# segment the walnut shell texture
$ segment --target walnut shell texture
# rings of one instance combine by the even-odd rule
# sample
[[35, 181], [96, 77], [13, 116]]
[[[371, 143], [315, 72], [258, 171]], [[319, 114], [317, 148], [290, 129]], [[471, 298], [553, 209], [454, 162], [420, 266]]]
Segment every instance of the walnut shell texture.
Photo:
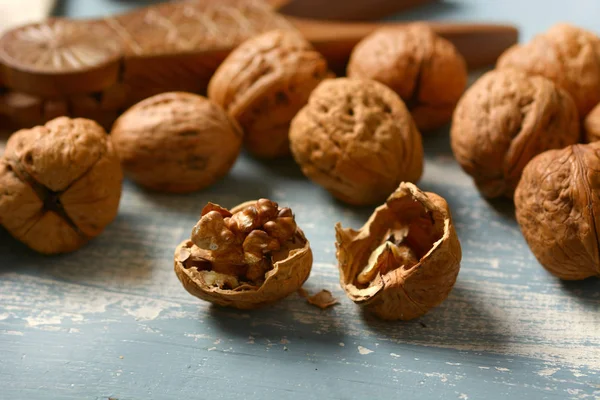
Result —
[[71, 252], [81, 247], [92, 238], [100, 234], [109, 223], [116, 217], [120, 200], [123, 175], [118, 157], [113, 149], [110, 138], [98, 124], [90, 120], [62, 117], [49, 121], [46, 125], [18, 131], [11, 136], [0, 164], [0, 223], [16, 238], [38, 252], [48, 254]]
[[126, 175], [142, 186], [158, 191], [181, 193], [197, 191], [207, 187], [228, 173], [235, 162], [240, 152], [243, 134], [236, 122], [228, 116], [222, 108], [204, 97], [186, 92], [168, 92], [148, 98], [135, 105], [120, 116], [113, 126], [111, 134], [115, 148], [121, 159]]
[[588, 143], [594, 142], [600, 140], [600, 104], [598, 104], [586, 117], [584, 121], [584, 127], [585, 141]]
[[[174, 262], [174, 269], [177, 276], [184, 287], [189, 293], [203, 300], [222, 306], [243, 309], [256, 309], [276, 302], [299, 290], [308, 278], [312, 267], [313, 257], [309, 242], [300, 228], [298, 226], [290, 239], [279, 249], [277, 257], [273, 256], [272, 268], [264, 275], [264, 282], [257, 288], [244, 285], [237, 290], [232, 290], [211, 285], [196, 267], [187, 268], [184, 264], [190, 252], [195, 246], [192, 240], [187, 240], [181, 243], [175, 251]], [[231, 209], [231, 214], [235, 214], [255, 205], [257, 201], [250, 201], [241, 204]]]
[[551, 150], [537, 156], [526, 167], [515, 194], [516, 217], [526, 241], [539, 262], [552, 274], [564, 280], [579, 280], [594, 276], [600, 276], [600, 241], [597, 234], [600, 224], [600, 142], [586, 145], [574, 145], [558, 150]]
[[[377, 208], [363, 227], [359, 230], [345, 229], [338, 223], [336, 227], [336, 244], [341, 286], [351, 300], [385, 320], [410, 320], [423, 315], [446, 299], [454, 286], [459, 272], [462, 255], [460, 243], [454, 227], [449, 207], [443, 198], [433, 193], [423, 192], [411, 183], [402, 183], [399, 187], [387, 200], [383, 205]], [[418, 262], [411, 266], [400, 266], [384, 273], [379, 273], [368, 286], [357, 284], [357, 277], [366, 265], [375, 248], [383, 242], [389, 241], [389, 231], [404, 231], [404, 240], [418, 256]]]
[[308, 103], [297, 115], [292, 122], [290, 136], [292, 154], [306, 176], [322, 186], [337, 198], [350, 204], [359, 205], [375, 204], [382, 201], [397, 188], [401, 181], [417, 182], [420, 178], [423, 170], [423, 149], [421, 136], [402, 100], [391, 89], [373, 80], [338, 78], [323, 81], [311, 95]]
[[348, 76], [355, 78], [373, 79], [386, 85], [396, 92], [405, 102], [414, 119], [419, 130], [423, 132], [441, 127], [449, 122], [453, 111], [467, 84], [467, 69], [465, 60], [452, 43], [437, 35], [431, 28], [424, 24], [415, 23], [403, 28], [381, 28], [359, 42], [352, 52], [347, 69]]
[[330, 76], [325, 58], [313, 49], [310, 43], [293, 30], [275, 30], [254, 37], [244, 42], [229, 55], [216, 71], [209, 84], [208, 91], [209, 98], [221, 106], [240, 123], [244, 131], [246, 148], [255, 156], [267, 158], [289, 155], [289, 142], [288, 135], [290, 122], [299, 110], [307, 103], [310, 93], [320, 82]]
[[550, 149], [561, 148], [578, 142], [580, 137], [580, 126], [578, 114], [574, 103], [568, 93], [543, 77], [530, 77], [520, 71], [507, 69], [491, 71], [485, 74], [470, 87], [460, 101], [455, 111], [451, 131], [451, 145], [454, 155], [464, 171], [471, 175], [480, 192], [486, 197], [491, 198], [502, 196], [512, 198], [524, 167], [536, 155]]
[[507, 50], [498, 60], [497, 64], [498, 68], [516, 68], [533, 75], [541, 75], [553, 81], [568, 92], [573, 97], [580, 115], [583, 119], [596, 104], [600, 103], [600, 38], [591, 32], [565, 23], [553, 25], [547, 32], [535, 36], [529, 43], [521, 45], [515, 45]]

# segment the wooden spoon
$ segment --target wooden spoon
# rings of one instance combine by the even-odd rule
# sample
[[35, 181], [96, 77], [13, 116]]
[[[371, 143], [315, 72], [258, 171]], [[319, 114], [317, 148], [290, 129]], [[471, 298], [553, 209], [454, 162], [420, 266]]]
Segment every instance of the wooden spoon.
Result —
[[[272, 11], [269, 5], [260, 0], [207, 0], [159, 4], [124, 14], [97, 20], [51, 19], [10, 30], [0, 38], [0, 79], [9, 89], [47, 98], [106, 91], [118, 84], [126, 90], [128, 103], [162, 91], [175, 90], [203, 92], [213, 72], [228, 53], [240, 42], [258, 33], [273, 29], [297, 29], [326, 56], [334, 68], [343, 67], [354, 45], [366, 35], [385, 24], [369, 23], [337, 23], [284, 17]], [[430, 23], [434, 30], [454, 43], [472, 68], [493, 63], [502, 52], [517, 41], [518, 33], [514, 27], [505, 25]], [[387, 24], [400, 27], [405, 24]]]

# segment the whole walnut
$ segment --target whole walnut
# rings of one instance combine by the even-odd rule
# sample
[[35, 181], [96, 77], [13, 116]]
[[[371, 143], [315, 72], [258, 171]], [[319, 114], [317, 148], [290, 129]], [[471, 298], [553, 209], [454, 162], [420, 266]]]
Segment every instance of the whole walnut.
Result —
[[193, 192], [207, 187], [228, 173], [240, 153], [243, 134], [236, 122], [228, 116], [222, 108], [204, 97], [186, 92], [168, 92], [148, 98], [134, 105], [118, 118], [113, 127], [111, 134], [115, 148], [121, 159], [126, 175], [139, 184], [152, 190], [178, 193]]
[[576, 103], [579, 114], [582, 119], [594, 106], [600, 102], [600, 38], [591, 32], [568, 24], [561, 23], [553, 26], [546, 32], [535, 36], [529, 43], [521, 45], [515, 45], [507, 50], [499, 59], [497, 63], [498, 68], [514, 68], [522, 70], [532, 75], [541, 75], [553, 81], [571, 95]]
[[515, 193], [516, 216], [523, 234], [533, 253], [541, 264], [554, 275], [564, 280], [579, 280], [594, 276], [600, 276], [600, 242], [597, 230], [600, 226], [600, 142], [586, 145], [574, 145], [558, 150], [547, 151], [537, 156], [527, 165]]
[[59, 117], [41, 126], [18, 131], [10, 137], [4, 154], [0, 162], [0, 223], [16, 238], [38, 252], [47, 254], [64, 253], [74, 251], [99, 234], [116, 217], [120, 200], [123, 175], [118, 157], [113, 149], [110, 138], [98, 124], [90, 120]]
[[459, 272], [462, 255], [461, 248], [447, 202], [436, 194], [423, 192], [411, 183], [402, 183], [383, 205], [377, 208], [361, 230], [343, 229], [340, 224], [336, 225], [337, 254], [341, 286], [351, 300], [386, 320], [409, 320], [419, 317], [444, 301], [452, 290]]
[[323, 81], [311, 95], [308, 103], [297, 115], [292, 122], [290, 133], [291, 149], [294, 157], [305, 175], [328, 190], [335, 197], [350, 204], [359, 205], [373, 204], [382, 201], [397, 188], [401, 181], [418, 182], [423, 170], [423, 150], [421, 136], [403, 102], [391, 89], [380, 83], [370, 80], [339, 78]]
[[465, 60], [452, 43], [439, 36], [425, 24], [413, 23], [404, 28], [384, 28], [377, 30], [357, 44], [352, 53], [348, 64], [347, 73], [349, 77], [372, 79], [379, 81], [394, 90], [405, 102], [414, 119], [419, 130], [426, 131], [438, 128], [449, 122], [453, 111], [467, 84], [467, 69]]
[[288, 131], [291, 120], [306, 103], [311, 92], [320, 82], [330, 76], [326, 60], [322, 55], [315, 51], [308, 41], [294, 31], [275, 30], [267, 32], [245, 41], [232, 51], [216, 71], [208, 86], [208, 97], [224, 108], [243, 127], [245, 147], [257, 157], [270, 158], [289, 155]]
[[457, 160], [465, 172], [472, 176], [477, 187], [485, 197], [492, 198], [501, 196], [512, 197], [524, 167], [536, 155], [546, 150], [564, 147], [578, 142], [580, 135], [580, 124], [575, 104], [567, 92], [559, 88], [550, 81], [542, 77], [530, 77], [519, 71], [506, 69], [492, 71], [485, 74], [469, 88], [458, 104], [454, 114], [451, 130], [451, 146]]
[[589, 143], [591, 142], [600, 141], [600, 102], [586, 117], [584, 121], [584, 127], [585, 141]]
[[185, 289], [191, 294], [204, 300], [223, 306], [229, 306], [241, 309], [254, 309], [277, 301], [300, 289], [310, 274], [313, 260], [309, 242], [296, 224], [292, 211], [288, 208], [280, 208], [276, 202], [265, 199], [243, 203], [229, 210], [212, 203], [207, 204], [202, 211], [201, 218], [192, 231], [191, 238], [180, 244], [175, 251], [174, 262], [175, 272]]

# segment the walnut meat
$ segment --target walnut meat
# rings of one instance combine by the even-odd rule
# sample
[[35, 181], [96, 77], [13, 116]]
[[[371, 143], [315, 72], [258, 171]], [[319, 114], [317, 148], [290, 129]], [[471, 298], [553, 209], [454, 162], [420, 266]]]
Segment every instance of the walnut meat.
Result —
[[305, 175], [328, 190], [335, 197], [350, 204], [359, 205], [373, 204], [382, 201], [395, 190], [401, 181], [417, 182], [420, 178], [423, 168], [423, 150], [421, 136], [403, 102], [391, 89], [380, 83], [370, 80], [339, 78], [323, 81], [311, 95], [308, 103], [293, 120], [290, 131], [291, 149], [294, 157]]
[[288, 134], [290, 122], [300, 108], [305, 105], [312, 90], [324, 79], [330, 76], [325, 58], [313, 49], [309, 42], [294, 31], [275, 30], [256, 36], [244, 42], [229, 55], [213, 75], [208, 87], [209, 98], [226, 109], [229, 114], [239, 122], [245, 133], [245, 147], [256, 156], [266, 158], [289, 155], [289, 143]]
[[175, 251], [175, 272], [186, 290], [191, 294], [204, 300], [223, 306], [229, 306], [241, 309], [254, 309], [277, 301], [298, 290], [309, 276], [312, 265], [312, 254], [309, 243], [304, 234], [296, 224], [292, 211], [288, 208], [280, 208], [277, 203], [264, 199], [244, 203], [230, 210], [211, 203], [203, 209], [201, 218], [192, 231], [191, 239], [180, 244]]
[[454, 115], [451, 131], [451, 146], [457, 160], [465, 172], [471, 175], [480, 192], [486, 197], [491, 198], [502, 196], [512, 197], [524, 167], [534, 156], [546, 150], [564, 147], [578, 142], [580, 136], [578, 115], [574, 102], [567, 93], [543, 77], [530, 77], [517, 70], [496, 70], [487, 73], [471, 86], [460, 100]]
[[126, 175], [139, 184], [155, 191], [182, 193], [200, 190], [210, 185], [228, 173], [239, 155], [242, 141], [242, 132], [236, 122], [228, 116], [222, 108], [202, 96], [183, 92], [169, 92], [150, 97], [133, 106], [117, 119], [113, 127], [111, 134], [115, 148], [121, 159]]
[[533, 159], [524, 170], [522, 178], [515, 192], [516, 217], [523, 234], [533, 253], [541, 264], [554, 275], [564, 280], [579, 280], [594, 276], [600, 276], [600, 261], [599, 257], [600, 245], [598, 231], [600, 224], [600, 142], [586, 145], [573, 145], [563, 149], [544, 152]]
[[98, 234], [116, 217], [121, 196], [122, 172], [118, 157], [113, 149], [110, 138], [98, 124], [90, 120], [59, 117], [41, 126], [17, 131], [10, 138], [0, 164], [0, 223], [16, 238], [38, 252], [48, 254], [73, 252]]
[[497, 64], [498, 68], [516, 68], [533, 75], [541, 75], [553, 81], [559, 86], [567, 91], [574, 99], [581, 117], [585, 117], [592, 108], [600, 102], [600, 38], [589, 31], [567, 24], [561, 23], [553, 26], [546, 32], [536, 36], [529, 43], [522, 45], [515, 45], [507, 50], [499, 59]]
[[423, 315], [446, 299], [454, 285], [459, 272], [462, 255], [461, 248], [447, 202], [436, 194], [423, 192], [411, 183], [402, 183], [383, 205], [377, 208], [361, 230], [343, 229], [340, 224], [336, 225], [336, 243], [341, 285], [350, 299], [383, 319], [390, 320], [410, 320]]
[[600, 140], [600, 104], [597, 105], [586, 117], [584, 121], [584, 127], [585, 139], [587, 143], [598, 141]]
[[394, 90], [405, 102], [414, 119], [419, 130], [426, 131], [438, 128], [449, 122], [455, 107], [467, 84], [467, 71], [466, 62], [451, 42], [435, 34], [426, 24], [413, 23], [404, 28], [381, 28], [359, 42], [352, 52], [347, 71], [349, 77], [372, 79], [379, 81]]

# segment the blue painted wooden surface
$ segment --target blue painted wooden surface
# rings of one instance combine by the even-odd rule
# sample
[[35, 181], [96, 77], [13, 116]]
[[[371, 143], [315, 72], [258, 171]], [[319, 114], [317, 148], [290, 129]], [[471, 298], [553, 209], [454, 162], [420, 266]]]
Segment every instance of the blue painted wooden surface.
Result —
[[[446, 129], [426, 137], [426, 172], [419, 186], [444, 196], [451, 205], [464, 253], [459, 279], [448, 301], [418, 321], [404, 323], [382, 323], [361, 314], [339, 289], [334, 249], [334, 222], [341, 221], [345, 226], [360, 227], [371, 210], [349, 208], [332, 200], [324, 191], [306, 181], [292, 162], [262, 163], [243, 155], [229, 176], [205, 192], [184, 196], [152, 195], [126, 182], [119, 218], [102, 235], [77, 253], [59, 257], [43, 257], [32, 253], [0, 230], [0, 399], [147, 399], [296, 398], [300, 399], [351, 398], [468, 399], [488, 398], [559, 399], [600, 399], [600, 280], [564, 283], [549, 276], [532, 257], [512, 216], [513, 207], [505, 202], [489, 203], [481, 199], [466, 175], [461, 172], [451, 156]], [[205, 201], [213, 201], [228, 206], [259, 197], [269, 197], [293, 209], [314, 250], [315, 264], [306, 288], [313, 291], [329, 288], [342, 303], [322, 312], [295, 295], [270, 308], [253, 312], [217, 309], [184, 292], [172, 270], [173, 247], [189, 234]], [[600, 11], [600, 1], [470, 1], [437, 5], [402, 16], [406, 18], [423, 18], [514, 21], [520, 25], [524, 40], [562, 19], [593, 29]], [[134, 6], [140, 2], [72, 0], [62, 5], [62, 13], [79, 16], [99, 15]]]

